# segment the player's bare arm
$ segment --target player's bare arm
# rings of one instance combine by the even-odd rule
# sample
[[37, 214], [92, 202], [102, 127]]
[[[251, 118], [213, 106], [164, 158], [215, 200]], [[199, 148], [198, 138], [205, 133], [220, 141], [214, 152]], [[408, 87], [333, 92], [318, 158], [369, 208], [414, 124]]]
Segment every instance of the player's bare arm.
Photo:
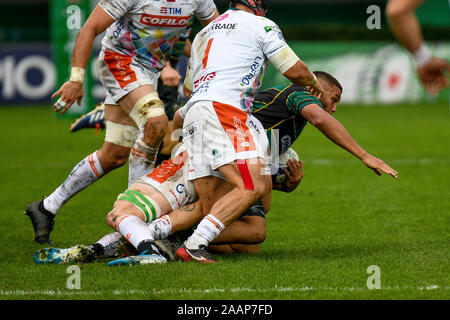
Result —
[[114, 21], [100, 6], [96, 6], [89, 17], [85, 24], [81, 29], [78, 35], [74, 48], [72, 56], [72, 72], [70, 80], [64, 83], [60, 89], [52, 95], [52, 99], [53, 99], [59, 96], [61, 97], [55, 105], [55, 111], [59, 111], [62, 107], [61, 114], [65, 114], [76, 100], [80, 104], [84, 95], [83, 86], [84, 71], [86, 67], [91, 54], [93, 44], [95, 37], [106, 30]]
[[203, 19], [199, 19], [200, 23], [204, 26], [208, 25], [209, 23], [213, 21], [218, 17], [219, 17], [219, 13], [217, 9], [216, 9], [214, 13], [210, 18], [202, 20]]
[[377, 175], [381, 175], [381, 172], [388, 174], [395, 178], [398, 178], [398, 173], [383, 161], [367, 153], [351, 136], [341, 123], [332, 116], [314, 103], [303, 108], [301, 112], [304, 118], [318, 129], [332, 141], [357, 157], [368, 167], [373, 170]]
[[296, 85], [303, 86], [308, 86], [312, 88], [312, 92], [313, 94], [317, 93], [318, 95], [324, 91], [320, 83], [317, 79], [313, 72], [312, 73], [304, 62], [299, 59], [293, 66], [283, 73], [283, 75]]

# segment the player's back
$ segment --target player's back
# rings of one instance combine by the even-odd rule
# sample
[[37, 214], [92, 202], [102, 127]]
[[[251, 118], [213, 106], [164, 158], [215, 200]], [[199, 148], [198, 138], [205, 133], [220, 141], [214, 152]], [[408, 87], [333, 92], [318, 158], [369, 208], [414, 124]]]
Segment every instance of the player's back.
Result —
[[198, 33], [193, 42], [190, 64], [190, 72], [193, 85], [193, 93], [190, 103], [201, 100], [211, 100], [235, 106], [247, 112], [251, 111], [253, 96], [260, 85], [262, 77], [267, 67], [267, 58], [287, 45], [284, 40], [280, 30], [271, 20], [240, 10], [230, 9]]
[[296, 86], [292, 84], [281, 85], [270, 88], [255, 95], [253, 111], [253, 115], [259, 120], [268, 133], [270, 143], [273, 149], [272, 143], [277, 141], [279, 153], [284, 153], [294, 142], [300, 135], [308, 121], [302, 116], [301, 109], [307, 105], [314, 104], [324, 108], [319, 99], [311, 94], [305, 87]]

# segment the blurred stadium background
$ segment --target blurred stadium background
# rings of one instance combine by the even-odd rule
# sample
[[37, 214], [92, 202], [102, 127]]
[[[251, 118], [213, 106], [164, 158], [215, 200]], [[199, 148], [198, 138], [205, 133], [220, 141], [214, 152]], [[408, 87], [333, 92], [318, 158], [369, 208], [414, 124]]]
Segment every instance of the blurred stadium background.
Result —
[[[268, 16], [278, 23], [282, 29], [286, 39], [292, 46], [300, 57], [314, 70], [322, 69], [334, 74], [344, 85], [343, 104], [377, 104], [448, 100], [449, 90], [444, 91], [437, 97], [427, 96], [416, 78], [409, 56], [396, 44], [388, 27], [384, 12], [386, 1], [382, 0], [355, 1], [343, 0], [278, 0], [273, 2]], [[63, 83], [67, 78], [72, 48], [78, 30], [69, 30], [66, 26], [70, 13], [70, 6], [76, 4], [81, 10], [82, 23], [97, 0], [2, 0], [0, 6], [0, 105], [48, 104], [56, 86]], [[450, 59], [450, 13], [448, 0], [434, 0], [425, 2], [418, 11], [418, 16], [423, 27], [425, 39], [429, 42], [434, 53], [438, 56]], [[82, 108], [72, 108], [68, 115], [75, 116], [85, 112], [103, 99], [104, 91], [97, 79], [95, 65], [99, 44], [97, 40], [97, 46], [94, 50], [90, 72], [91, 76], [86, 83], [86, 94]], [[368, 30], [366, 23], [369, 16], [366, 12], [368, 5], [378, 5], [381, 9], [381, 29]], [[285, 81], [282, 76], [269, 69], [264, 82], [264, 88]], [[228, 0], [215, 0], [221, 12], [226, 8]]]

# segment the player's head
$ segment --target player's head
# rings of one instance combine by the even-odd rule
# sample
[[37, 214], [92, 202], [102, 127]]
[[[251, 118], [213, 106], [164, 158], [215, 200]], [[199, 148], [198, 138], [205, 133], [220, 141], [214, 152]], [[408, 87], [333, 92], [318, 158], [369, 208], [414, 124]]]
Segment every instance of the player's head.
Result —
[[325, 108], [325, 110], [330, 114], [335, 113], [337, 106], [340, 101], [343, 89], [342, 86], [337, 79], [328, 73], [323, 71], [316, 71], [312, 73], [314, 73], [320, 82], [322, 86], [323, 90], [322, 94], [319, 99]]
[[253, 11], [255, 15], [262, 16], [264, 16], [268, 9], [270, 4], [270, 0], [230, 0], [230, 7], [235, 7], [237, 3], [245, 6], [249, 8]]

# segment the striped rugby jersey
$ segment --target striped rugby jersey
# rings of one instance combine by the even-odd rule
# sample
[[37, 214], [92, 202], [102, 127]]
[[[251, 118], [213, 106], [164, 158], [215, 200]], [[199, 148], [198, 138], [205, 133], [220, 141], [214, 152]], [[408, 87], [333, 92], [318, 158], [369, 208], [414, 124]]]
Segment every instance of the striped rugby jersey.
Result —
[[179, 37], [189, 24], [194, 14], [200, 20], [207, 20], [214, 15], [216, 8], [213, 0], [99, 0], [99, 6], [116, 21], [108, 28], [102, 42], [103, 50], [115, 52], [130, 56], [141, 64], [155, 72], [159, 72], [165, 65]]

